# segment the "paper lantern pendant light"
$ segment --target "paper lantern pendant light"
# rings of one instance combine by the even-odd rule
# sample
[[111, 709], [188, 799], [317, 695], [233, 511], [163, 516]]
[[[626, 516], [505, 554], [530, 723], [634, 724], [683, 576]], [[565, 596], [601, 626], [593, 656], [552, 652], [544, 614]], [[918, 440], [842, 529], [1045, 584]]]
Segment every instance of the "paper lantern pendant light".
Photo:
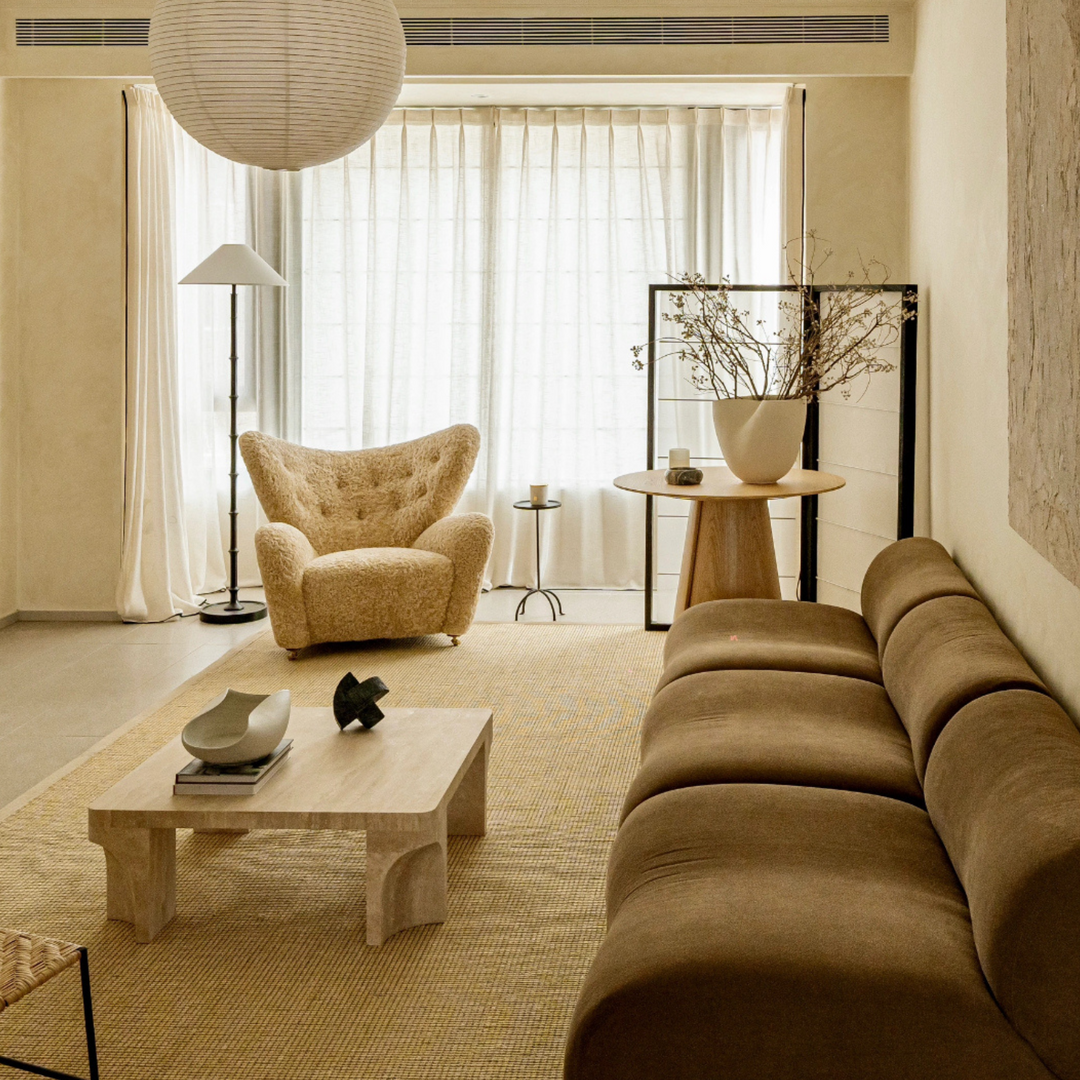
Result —
[[405, 67], [405, 42], [402, 26], [392, 0], [157, 0], [151, 21], [149, 40], [151, 68], [160, 95], [179, 124], [202, 145], [232, 161], [274, 169], [299, 169], [340, 158], [366, 142], [383, 123], [400, 93]]

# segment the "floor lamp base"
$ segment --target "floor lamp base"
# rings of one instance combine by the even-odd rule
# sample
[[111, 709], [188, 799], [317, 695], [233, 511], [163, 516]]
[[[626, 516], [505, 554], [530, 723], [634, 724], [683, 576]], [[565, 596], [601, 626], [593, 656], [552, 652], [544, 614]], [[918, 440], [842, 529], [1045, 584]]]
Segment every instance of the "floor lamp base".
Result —
[[235, 609], [225, 602], [218, 603], [202, 608], [199, 613], [201, 621], [218, 624], [230, 624], [250, 622], [265, 618], [267, 614], [266, 604], [258, 601], [239, 601]]

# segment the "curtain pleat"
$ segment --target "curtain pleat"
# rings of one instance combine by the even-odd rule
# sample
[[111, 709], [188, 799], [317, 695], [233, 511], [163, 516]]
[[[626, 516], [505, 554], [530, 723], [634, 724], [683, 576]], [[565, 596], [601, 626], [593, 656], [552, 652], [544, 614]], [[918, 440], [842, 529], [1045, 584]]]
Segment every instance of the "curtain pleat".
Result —
[[124, 620], [159, 621], [180, 613], [193, 613], [199, 606], [189, 564], [181, 468], [180, 395], [176, 325], [172, 173], [175, 167], [173, 123], [153, 89], [132, 86], [125, 91], [128, 116], [128, 335], [127, 405], [124, 532], [117, 607]]

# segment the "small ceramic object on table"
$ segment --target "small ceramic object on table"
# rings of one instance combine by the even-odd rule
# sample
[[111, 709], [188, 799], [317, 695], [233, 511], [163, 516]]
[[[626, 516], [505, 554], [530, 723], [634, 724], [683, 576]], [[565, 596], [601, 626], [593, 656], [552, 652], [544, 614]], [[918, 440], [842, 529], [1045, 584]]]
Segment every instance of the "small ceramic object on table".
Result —
[[667, 483], [679, 486], [694, 486], [701, 483], [703, 476], [701, 470], [690, 467], [690, 450], [686, 448], [671, 448], [668, 455], [668, 463], [669, 467], [665, 477]]
[[530, 486], [530, 503], [534, 506], [544, 506], [548, 501], [548, 485], [544, 484], [534, 484]]
[[184, 727], [181, 738], [184, 748], [196, 758], [213, 764], [228, 765], [251, 763], [269, 755], [280, 743], [288, 726], [291, 709], [291, 695], [289, 690], [282, 690], [270, 695], [250, 694], [227, 689]]

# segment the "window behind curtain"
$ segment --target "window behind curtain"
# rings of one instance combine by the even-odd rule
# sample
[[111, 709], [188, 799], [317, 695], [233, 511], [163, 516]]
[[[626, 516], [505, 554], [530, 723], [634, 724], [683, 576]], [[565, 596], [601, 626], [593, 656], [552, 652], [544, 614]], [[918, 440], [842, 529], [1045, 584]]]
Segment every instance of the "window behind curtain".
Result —
[[488, 512], [496, 523], [496, 543], [488, 573], [493, 584], [528, 584], [533, 578], [532, 516], [511, 510], [532, 483], [547, 483], [564, 508], [546, 520], [544, 580], [562, 586], [641, 587], [643, 565], [640, 499], [612, 489], [612, 479], [645, 463], [645, 377], [632, 369], [630, 347], [647, 337], [648, 285], [690, 269], [715, 279], [772, 284], [781, 279], [784, 109], [479, 109], [396, 111], [371, 142], [345, 159], [305, 172], [300, 212], [303, 241], [302, 393], [303, 441], [339, 450], [397, 442], [464, 420], [479, 427], [484, 446], [462, 507]]

